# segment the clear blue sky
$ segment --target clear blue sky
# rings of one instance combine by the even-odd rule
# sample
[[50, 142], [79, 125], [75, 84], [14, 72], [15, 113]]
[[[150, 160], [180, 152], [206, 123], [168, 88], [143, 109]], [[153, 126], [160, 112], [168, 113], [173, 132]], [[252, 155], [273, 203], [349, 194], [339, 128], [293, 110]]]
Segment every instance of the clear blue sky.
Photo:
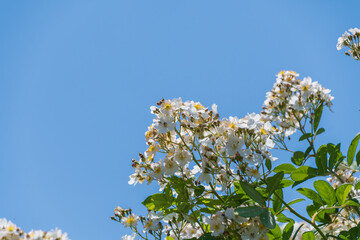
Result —
[[152, 119], [148, 108], [161, 98], [181, 97], [185, 100], [199, 101], [208, 106], [216, 102], [222, 117], [243, 116], [249, 112], [259, 112], [266, 93], [272, 86], [277, 72], [283, 69], [291, 69], [310, 77], [333, 90], [334, 100], [333, 113], [326, 111], [322, 125], [327, 130], [321, 141], [342, 142], [345, 150], [354, 135], [360, 130], [360, 103], [359, 99], [360, 79], [360, 64], [336, 50], [337, 39], [346, 29], [360, 26], [359, 1], [277, 1], [229, 1], [191, 0], [181, 1], [56, 0], [0, 1], [0, 182], [1, 186], [0, 215], [15, 222], [27, 231], [33, 228], [47, 230], [58, 227], [66, 231], [73, 240], [119, 239], [128, 231], [109, 219], [117, 205], [131, 207], [142, 214], [146, 210], [139, 203], [156, 188], [152, 187], [127, 185], [128, 175], [132, 173], [131, 160], [145, 150], [144, 133]]

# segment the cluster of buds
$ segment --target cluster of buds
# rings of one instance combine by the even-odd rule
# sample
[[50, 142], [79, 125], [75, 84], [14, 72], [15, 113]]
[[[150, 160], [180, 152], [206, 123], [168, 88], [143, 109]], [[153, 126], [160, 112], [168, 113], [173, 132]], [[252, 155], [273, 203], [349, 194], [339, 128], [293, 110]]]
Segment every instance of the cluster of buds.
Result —
[[5, 219], [0, 219], [0, 240], [71, 240], [67, 237], [67, 233], [63, 233], [61, 230], [57, 229], [46, 232], [39, 230], [33, 230], [27, 233], [26, 233], [18, 227], [13, 223], [12, 222]]
[[344, 53], [346, 54], [346, 55], [351, 57], [356, 60], [360, 60], [360, 29], [356, 28], [351, 28], [353, 29], [349, 29], [349, 32], [345, 31], [345, 32], [342, 36], [338, 38], [337, 49], [337, 50], [341, 50], [343, 47], [347, 47], [350, 49]]
[[267, 92], [262, 114], [263, 116], [277, 126], [279, 134], [284, 134], [284, 136], [289, 136], [295, 133], [300, 126], [301, 122], [304, 118], [312, 118], [316, 108], [325, 103], [329, 108], [332, 104], [331, 101], [335, 98], [330, 95], [331, 90], [324, 88], [317, 82], [313, 82], [311, 78], [307, 77], [301, 80], [297, 77], [300, 75], [293, 71], [281, 71], [277, 76], [276, 82], [270, 92]]

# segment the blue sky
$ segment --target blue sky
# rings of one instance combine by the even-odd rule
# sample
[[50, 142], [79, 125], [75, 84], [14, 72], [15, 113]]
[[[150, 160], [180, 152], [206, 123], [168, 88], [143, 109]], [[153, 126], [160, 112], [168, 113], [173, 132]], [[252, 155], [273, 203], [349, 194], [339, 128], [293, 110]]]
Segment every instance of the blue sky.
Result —
[[[249, 112], [259, 112], [267, 91], [271, 89], [276, 73], [284, 69], [294, 70], [330, 88], [335, 98], [332, 112], [326, 111], [322, 125], [327, 130], [319, 142], [342, 142], [344, 151], [353, 137], [360, 129], [360, 104], [359, 100], [360, 78], [360, 64], [336, 50], [337, 38], [347, 29], [360, 26], [358, 12], [360, 2], [322, 1], [213, 1], [208, 0], [184, 1], [130, 1], [100, 0], [22, 1], [0, 1], [0, 188], [0, 216], [10, 219], [27, 231], [34, 229], [49, 230], [57, 226], [67, 232], [72, 239], [119, 239], [128, 231], [109, 219], [115, 206], [132, 207], [137, 213], [145, 213], [141, 201], [158, 188], [151, 186], [128, 186], [128, 176], [132, 173], [131, 160], [145, 150], [144, 133], [153, 119], [148, 108], [161, 98], [181, 97], [185, 100], [201, 101], [206, 106], [216, 103], [222, 117], [243, 116]], [[288, 156], [281, 155], [281, 161], [288, 161]]]

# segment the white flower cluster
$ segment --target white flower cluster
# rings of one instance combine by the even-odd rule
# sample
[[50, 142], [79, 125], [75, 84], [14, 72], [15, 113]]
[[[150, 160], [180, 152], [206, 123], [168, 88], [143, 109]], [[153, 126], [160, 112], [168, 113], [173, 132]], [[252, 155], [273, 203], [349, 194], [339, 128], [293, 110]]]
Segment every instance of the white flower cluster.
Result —
[[62, 231], [58, 229], [52, 230], [48, 232], [46, 232], [39, 230], [33, 230], [27, 233], [26, 233], [18, 227], [13, 223], [12, 222], [5, 219], [0, 219], [0, 240], [71, 240], [67, 237], [67, 233], [62, 233]]
[[300, 125], [301, 120], [305, 117], [311, 117], [311, 113], [320, 105], [324, 103], [329, 107], [332, 105], [331, 101], [335, 98], [330, 95], [331, 90], [324, 88], [317, 82], [313, 82], [311, 78], [307, 77], [301, 80], [297, 77], [300, 75], [293, 71], [281, 71], [277, 76], [277, 78], [272, 90], [266, 94], [267, 99], [265, 100], [262, 114], [266, 120], [267, 119], [278, 126], [279, 130], [279, 133], [284, 133], [285, 136], [289, 136], [296, 132]]
[[244, 218], [240, 216], [235, 212], [234, 213], [234, 208], [228, 208], [223, 212], [221, 211], [209, 217], [204, 217], [203, 222], [204, 222], [210, 225], [210, 229], [213, 236], [219, 236], [223, 234], [226, 228], [233, 233], [237, 233], [241, 238], [243, 240], [263, 240], [268, 239], [267, 233], [268, 229], [260, 221], [258, 217], [248, 218]]
[[[143, 233], [150, 232], [160, 231], [165, 235], [170, 237], [175, 240], [188, 239], [196, 237], [197, 238], [203, 235], [203, 231], [198, 223], [180, 223], [181, 226], [174, 227], [177, 223], [166, 220], [163, 220], [162, 215], [158, 213], [150, 212], [147, 217], [141, 217], [132, 213], [130, 209], [124, 209], [117, 207], [114, 211], [116, 216], [112, 218], [122, 223], [126, 227], [139, 230], [139, 223], [142, 222]], [[241, 236], [241, 240], [263, 240], [268, 239], [267, 235], [268, 230], [260, 221], [258, 217], [248, 218], [241, 217], [234, 211], [235, 209], [231, 207], [226, 209], [225, 211], [220, 211], [215, 214], [208, 216], [203, 216], [203, 223], [208, 224], [213, 236], [219, 236], [224, 234], [225, 230], [238, 234], [237, 236]], [[132, 235], [126, 235], [121, 238], [124, 240], [135, 240], [136, 234]], [[167, 224], [163, 225], [159, 221], [163, 221]], [[180, 233], [175, 231], [179, 229]]]
[[348, 209], [342, 209], [337, 215], [332, 217], [332, 222], [328, 225], [323, 228], [323, 231], [330, 234], [337, 236], [340, 232], [345, 231], [347, 231], [354, 227], [356, 227], [359, 223], [360, 222], [358, 218], [357, 219], [352, 217], [351, 214], [352, 214], [350, 210]]
[[[140, 153], [138, 160], [132, 159], [132, 165], [135, 171], [130, 176], [129, 184], [158, 182], [161, 191], [167, 186], [171, 186], [173, 179], [182, 179], [186, 184], [186, 195], [191, 203], [201, 199], [220, 199], [235, 193], [235, 184], [239, 182], [259, 183], [271, 173], [264, 168], [264, 160], [268, 163], [277, 159], [270, 152], [278, 143], [283, 144], [285, 137], [289, 136], [302, 126], [302, 120], [313, 120], [315, 110], [324, 105], [331, 106], [333, 98], [330, 94], [330, 90], [324, 88], [317, 82], [312, 82], [311, 78], [298, 79], [298, 74], [292, 71], [282, 71], [277, 75], [277, 79], [272, 90], [268, 94], [261, 114], [251, 113], [242, 118], [234, 117], [220, 119], [216, 104], [208, 109], [198, 102], [190, 101], [184, 101], [180, 98], [169, 100], [163, 99], [149, 109], [155, 116], [145, 135], [146, 143], [149, 147], [144, 153]], [[243, 239], [267, 239], [268, 230], [261, 222], [258, 217], [244, 218], [237, 215], [231, 205], [226, 208], [213, 214], [202, 214], [196, 219], [186, 219], [187, 213], [182, 214], [183, 219], [179, 222], [173, 221], [163, 221], [163, 217], [157, 213], [150, 212], [147, 217], [141, 217], [121, 208], [115, 209], [115, 215], [113, 219], [137, 231], [137, 226], [141, 221], [144, 234], [159, 232], [176, 239], [184, 239], [199, 236], [209, 231], [214, 236], [225, 234], [236, 234]], [[195, 190], [201, 184], [206, 190], [196, 194]], [[172, 189], [169, 194], [176, 198], [179, 193]], [[135, 235], [127, 236], [122, 239], [134, 239]], [[250, 204], [245, 202], [244, 207]]]
[[342, 36], [338, 38], [337, 46], [337, 50], [341, 50], [344, 47], [348, 47], [349, 49], [349, 51], [345, 53], [346, 55], [351, 56], [356, 60], [360, 60], [360, 29], [358, 28], [351, 28], [353, 29], [349, 29], [349, 32], [345, 31], [345, 32]]
[[[171, 100], [161, 100], [156, 107], [151, 107], [151, 112], [156, 115], [153, 123], [145, 134], [146, 140], [149, 147], [145, 153], [140, 155], [140, 161], [133, 160], [133, 166], [136, 172], [130, 176], [129, 184], [143, 183], [146, 179], [148, 183], [156, 179], [163, 188], [167, 182], [166, 177], [174, 175], [187, 179], [192, 178], [198, 182], [213, 183], [220, 186], [222, 190], [232, 186], [232, 181], [240, 177], [235, 173], [239, 170], [242, 175], [247, 176], [260, 177], [258, 169], [264, 159], [276, 160], [268, 150], [274, 147], [273, 136], [275, 130], [268, 121], [264, 120], [261, 115], [253, 113], [248, 115], [241, 119], [235, 117], [219, 120], [216, 105], [213, 105], [211, 110], [197, 102], [189, 101], [183, 102], [180, 98]], [[155, 161], [155, 156], [160, 153], [165, 154], [163, 160]]]
[[340, 164], [337, 168], [337, 170], [335, 174], [332, 174], [330, 178], [327, 178], [327, 179], [332, 185], [334, 189], [335, 189], [344, 184], [352, 184], [354, 187], [353, 186], [353, 191], [355, 191], [355, 185], [360, 181], [360, 178], [359, 178], [353, 175], [358, 171], [356, 171], [353, 169], [344, 164]]
[[173, 227], [169, 224], [165, 225], [163, 231], [162, 229], [163, 234], [170, 237], [175, 240], [190, 239], [195, 237], [198, 238], [202, 236], [203, 235], [203, 231], [202, 231], [200, 226], [197, 223], [193, 224], [187, 223], [181, 228], [183, 228], [180, 234], [176, 234]]

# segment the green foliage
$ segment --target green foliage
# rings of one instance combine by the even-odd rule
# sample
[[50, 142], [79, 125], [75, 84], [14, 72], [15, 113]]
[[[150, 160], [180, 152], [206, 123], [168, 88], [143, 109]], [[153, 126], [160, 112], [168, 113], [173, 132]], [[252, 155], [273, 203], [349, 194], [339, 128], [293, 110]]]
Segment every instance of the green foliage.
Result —
[[[348, 150], [347, 158], [347, 162], [350, 167], [353, 163], [353, 161], [355, 154], [358, 143], [360, 139], [360, 131], [354, 138], [351, 143]], [[358, 164], [360, 164], [359, 162]]]

